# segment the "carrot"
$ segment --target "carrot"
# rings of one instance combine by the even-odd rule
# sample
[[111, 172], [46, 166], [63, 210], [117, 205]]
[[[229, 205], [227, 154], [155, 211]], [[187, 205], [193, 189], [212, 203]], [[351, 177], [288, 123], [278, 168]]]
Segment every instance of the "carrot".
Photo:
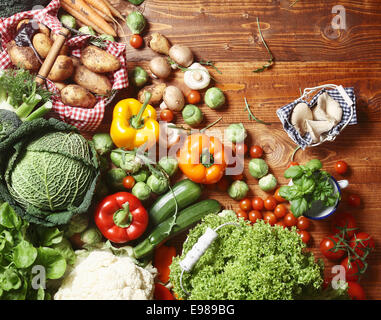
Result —
[[116, 37], [117, 35], [114, 29], [100, 16], [93, 10], [82, 0], [61, 0], [61, 3], [65, 3], [71, 6], [72, 8], [81, 13], [101, 29], [102, 29], [104, 33], [112, 35]]
[[172, 294], [168, 288], [159, 283], [155, 283], [154, 299], [157, 300], [175, 300], [174, 296]]
[[113, 22], [114, 20], [112, 19], [114, 19], [111, 15], [111, 17], [106, 14], [102, 12], [98, 9], [90, 5], [91, 10], [92, 9], [98, 14], [105, 20], [108, 22]]
[[155, 250], [154, 263], [155, 268], [158, 270], [158, 279], [163, 283], [167, 283], [169, 280], [170, 269], [169, 266], [171, 265], [173, 257], [177, 256], [176, 255], [176, 251], [175, 247], [173, 247], [162, 245]]
[[62, 1], [61, 2], [61, 6], [65, 11], [73, 16], [78, 20], [78, 24], [81, 26], [82, 25], [86, 26], [90, 26], [97, 32], [101, 34], [102, 34], [105, 32], [96, 25], [80, 12], [77, 11], [72, 7], [66, 3]]
[[122, 20], [124, 20], [124, 18], [120, 12], [112, 5], [111, 4], [109, 1], [110, 0], [103, 0], [104, 4], [107, 6], [114, 16]]
[[85, 0], [86, 3], [90, 6], [96, 9], [100, 12], [109, 17], [110, 18], [112, 18], [112, 14], [110, 10], [106, 4], [101, 0]]

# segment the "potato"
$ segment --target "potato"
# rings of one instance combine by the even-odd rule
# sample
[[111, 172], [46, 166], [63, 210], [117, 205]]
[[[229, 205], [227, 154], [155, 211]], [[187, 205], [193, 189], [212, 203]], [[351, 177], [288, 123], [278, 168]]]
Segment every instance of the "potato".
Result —
[[41, 68], [41, 64], [34, 51], [31, 47], [20, 47], [16, 45], [15, 41], [12, 40], [12, 41], [7, 44], [7, 50], [13, 65], [27, 70], [33, 71], [37, 71]]
[[33, 41], [32, 42], [34, 47], [40, 56], [41, 57], [44, 59], [46, 58], [52, 46], [53, 42], [46, 34], [42, 33], [38, 33], [33, 37]]
[[157, 32], [156, 32], [152, 34], [149, 43], [150, 48], [154, 51], [161, 54], [168, 55], [169, 55], [169, 50], [171, 46], [167, 38], [161, 34]]
[[52, 81], [60, 82], [64, 81], [70, 77], [71, 77], [74, 71], [74, 67], [71, 58], [68, 57], [63, 55], [59, 55], [54, 63], [52, 68], [48, 76], [48, 78]]
[[119, 60], [115, 57], [109, 53], [95, 46], [90, 45], [83, 49], [81, 55], [81, 60], [82, 64], [86, 66], [90, 70], [97, 73], [102, 73], [113, 72], [120, 69], [121, 65]]
[[58, 90], [60, 90], [60, 91], [64, 89], [67, 85], [66, 83], [60, 82], [54, 82], [54, 83]]
[[73, 106], [71, 107], [92, 108], [96, 103], [96, 99], [94, 95], [92, 94], [86, 89], [78, 85], [71, 84], [67, 86], [61, 91], [61, 96], [62, 102], [66, 105]]
[[[44, 34], [49, 37], [50, 37], [50, 29], [44, 25], [38, 22], [39, 32]], [[16, 31], [19, 31], [23, 24], [28, 24], [30, 21], [30, 19], [22, 19], [18, 24], [16, 28]]]
[[148, 86], [145, 87], [138, 92], [138, 100], [142, 103], [144, 103], [145, 98], [144, 96], [146, 91], [150, 92], [152, 95], [150, 100], [150, 104], [153, 105], [158, 105], [161, 101], [163, 97], [164, 92], [166, 88], [166, 84], [164, 83], [157, 83], [159, 84], [155, 84]]
[[96, 73], [90, 70], [81, 64], [80, 66], [76, 67], [74, 72], [73, 79], [75, 83], [87, 89], [93, 93], [101, 95], [105, 95], [109, 94], [112, 89], [112, 85], [110, 81], [107, 76]]

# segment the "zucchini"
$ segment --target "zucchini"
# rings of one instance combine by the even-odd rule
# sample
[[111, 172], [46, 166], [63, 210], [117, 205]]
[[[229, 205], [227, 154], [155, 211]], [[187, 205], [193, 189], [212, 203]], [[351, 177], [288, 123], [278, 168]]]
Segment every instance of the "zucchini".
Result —
[[217, 214], [222, 209], [220, 204], [217, 200], [208, 199], [194, 204], [179, 212], [175, 223], [169, 235], [165, 234], [165, 231], [168, 230], [169, 226], [172, 222], [171, 217], [160, 224], [140, 243], [133, 249], [135, 258], [139, 259], [148, 255], [153, 252], [156, 246], [190, 227], [208, 214]]
[[172, 188], [173, 192], [169, 191], [157, 199], [152, 206], [149, 211], [149, 220], [151, 225], [155, 226], [166, 220], [169, 217], [173, 215], [176, 209], [176, 202], [174, 196], [175, 195], [178, 205], [178, 209], [181, 210], [194, 203], [199, 199], [202, 193], [202, 190], [200, 185], [188, 179], [185, 179], [175, 184]]

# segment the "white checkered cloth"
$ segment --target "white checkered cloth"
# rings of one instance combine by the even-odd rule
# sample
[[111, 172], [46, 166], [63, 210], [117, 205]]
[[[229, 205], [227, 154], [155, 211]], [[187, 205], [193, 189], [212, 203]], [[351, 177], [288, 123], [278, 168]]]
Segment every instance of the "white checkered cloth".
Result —
[[[0, 70], [13, 67], [9, 56], [5, 48], [6, 44], [12, 40], [16, 34], [16, 28], [19, 22], [24, 19], [33, 19], [45, 25], [55, 33], [58, 34], [62, 27], [57, 15], [60, 5], [60, 0], [52, 0], [45, 8], [38, 10], [34, 10], [18, 13], [8, 18], [0, 18], [0, 38], [3, 51], [0, 52]], [[115, 94], [108, 97], [97, 97], [97, 103], [93, 108], [89, 109], [65, 106], [60, 99], [59, 92], [55, 85], [51, 81], [47, 81], [47, 85], [48, 89], [56, 94], [53, 98], [53, 112], [57, 115], [59, 119], [76, 127], [82, 131], [94, 131], [98, 128], [102, 121], [104, 116], [106, 106], [110, 104]], [[109, 76], [112, 86], [113, 93], [128, 86], [128, 75], [126, 67], [125, 53], [126, 45], [121, 43], [111, 42], [107, 41], [108, 45], [106, 51], [110, 53], [119, 59], [123, 67]], [[79, 58], [81, 53], [80, 48], [87, 43], [90, 36], [76, 36], [67, 40], [66, 43], [70, 49], [72, 55]]]
[[[276, 112], [282, 124], [284, 129], [292, 140], [300, 147], [304, 150], [306, 147], [310, 147], [318, 145], [326, 141], [333, 141], [347, 125], [352, 125], [357, 124], [356, 103], [356, 99], [353, 86], [347, 88], [343, 88], [352, 102], [352, 105], [348, 104], [338, 89], [329, 89], [324, 88], [317, 93], [309, 102], [304, 99], [304, 95], [296, 100], [280, 108]], [[323, 141], [314, 144], [309, 133], [307, 133], [302, 137], [300, 134], [291, 123], [291, 115], [294, 108], [298, 103], [304, 102], [311, 108], [316, 105], [318, 97], [326, 91], [334, 100], [338, 102], [343, 110], [343, 116], [341, 121], [327, 133]]]

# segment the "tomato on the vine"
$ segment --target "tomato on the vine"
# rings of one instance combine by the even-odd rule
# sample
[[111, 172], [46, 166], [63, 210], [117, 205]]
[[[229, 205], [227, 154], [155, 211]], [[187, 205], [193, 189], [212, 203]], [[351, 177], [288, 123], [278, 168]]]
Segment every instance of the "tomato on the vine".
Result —
[[332, 221], [332, 233], [337, 234], [343, 235], [346, 239], [350, 239], [355, 233], [357, 228], [357, 224], [354, 217], [349, 213], [343, 212], [341, 212], [336, 214]]
[[348, 168], [348, 166], [346, 162], [344, 161], [337, 161], [335, 164], [335, 171], [339, 174], [345, 174], [347, 172]]
[[138, 34], [133, 34], [130, 39], [130, 44], [133, 48], [137, 49], [141, 47], [142, 47], [143, 43], [144, 42], [142, 37]]
[[254, 145], [250, 147], [250, 157], [253, 158], [261, 158], [263, 154], [263, 150], [261, 146], [257, 145]]
[[279, 219], [284, 217], [287, 213], [288, 211], [285, 205], [283, 204], [279, 204], [275, 207], [274, 212], [275, 216]]
[[362, 257], [368, 252], [372, 251], [375, 247], [375, 242], [374, 240], [368, 233], [364, 232], [359, 232], [354, 235], [351, 239], [349, 243], [350, 247], [361, 257]]
[[358, 259], [354, 260], [351, 259], [350, 261], [348, 257], [345, 257], [341, 263], [345, 270], [345, 274], [347, 282], [348, 281], [356, 281], [358, 280], [360, 276], [359, 274], [360, 270], [364, 267], [364, 265], [362, 261]]
[[304, 230], [301, 230], [297, 231], [298, 233], [301, 237], [302, 241], [306, 244], [310, 241], [311, 237], [309, 232]]
[[272, 196], [268, 196], [264, 201], [264, 205], [265, 209], [269, 211], [273, 211], [276, 207], [277, 203], [276, 199]]
[[301, 216], [297, 218], [297, 228], [300, 230], [308, 230], [310, 226], [310, 220], [304, 216]]
[[284, 222], [287, 227], [291, 227], [296, 225], [297, 221], [296, 217], [291, 213], [287, 213], [283, 219]]
[[200, 103], [201, 99], [201, 95], [200, 95], [199, 91], [195, 90], [191, 90], [187, 95], [186, 98], [188, 103], [191, 104], [195, 104], [193, 105]]
[[351, 206], [356, 208], [360, 206], [361, 204], [361, 199], [358, 195], [354, 194], [350, 194], [348, 197], [348, 204]]
[[260, 211], [256, 210], [252, 210], [248, 213], [248, 217], [251, 222], [254, 223], [258, 220], [263, 218], [263, 217]]
[[163, 121], [167, 122], [171, 122], [173, 120], [174, 116], [173, 112], [172, 111], [168, 109], [165, 109], [160, 112], [160, 119]]
[[135, 179], [131, 176], [126, 176], [123, 180], [122, 182], [124, 187], [124, 188], [128, 189], [132, 189], [134, 187], [135, 183]]
[[255, 196], [252, 200], [252, 208], [255, 210], [261, 211], [264, 207], [264, 202], [262, 198], [258, 196]]
[[366, 297], [365, 292], [361, 285], [357, 282], [351, 281], [349, 281], [347, 282], [348, 286], [348, 291], [347, 289], [348, 294], [352, 300], [366, 300]]
[[245, 198], [241, 200], [239, 204], [240, 208], [245, 211], [250, 211], [252, 208], [251, 200], [247, 198]]
[[335, 235], [331, 235], [323, 238], [320, 243], [320, 250], [323, 255], [328, 259], [333, 261], [338, 260], [344, 257], [346, 253], [347, 252], [343, 249], [339, 248], [335, 246], [339, 241], [339, 240]]

